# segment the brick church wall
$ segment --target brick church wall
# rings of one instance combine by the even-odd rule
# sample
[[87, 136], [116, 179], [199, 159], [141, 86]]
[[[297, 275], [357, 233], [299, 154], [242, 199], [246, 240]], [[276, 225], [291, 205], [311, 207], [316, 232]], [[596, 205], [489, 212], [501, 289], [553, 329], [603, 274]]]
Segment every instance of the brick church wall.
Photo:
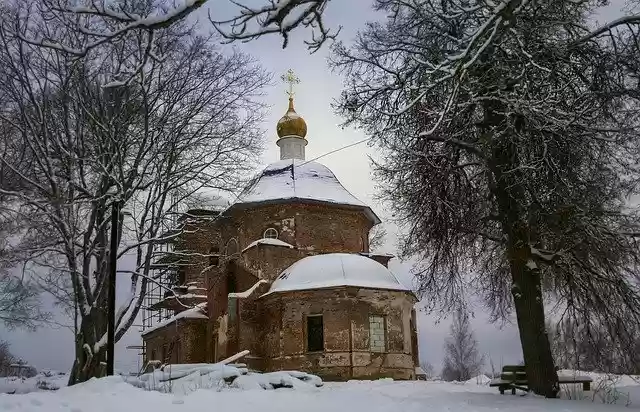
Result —
[[241, 259], [242, 264], [256, 274], [259, 278], [272, 281], [279, 276], [281, 272], [299, 260], [310, 255], [308, 251], [287, 248], [287, 247], [268, 245], [257, 245], [243, 253]]
[[143, 336], [146, 343], [146, 361], [153, 360], [159, 360], [164, 363], [198, 363], [205, 362], [207, 358], [206, 341], [206, 330], [207, 324], [205, 319], [193, 319], [183, 318], [163, 328], [155, 330]]
[[368, 234], [371, 228], [372, 224], [361, 211], [342, 207], [335, 205], [325, 205], [297, 203], [263, 206], [245, 210], [238, 210], [231, 213], [228, 218], [221, 220], [221, 235], [224, 242], [232, 238], [237, 239], [240, 251], [256, 240], [263, 238], [265, 229], [272, 228], [277, 230], [279, 239], [292, 245], [299, 249], [317, 253], [329, 253], [336, 252], [355, 253], [368, 251]]
[[206, 270], [211, 264], [211, 258], [207, 256], [215, 246], [220, 251], [222, 242], [219, 231], [217, 227], [218, 223], [205, 219], [197, 219], [185, 226], [185, 232], [181, 237], [181, 245], [187, 251], [195, 255], [189, 256], [189, 264], [184, 267], [185, 273], [185, 283], [196, 282], [203, 286], [206, 282]]
[[[230, 307], [236, 310], [230, 314], [227, 277], [232, 273], [235, 278], [235, 290], [240, 293], [250, 288], [260, 279], [272, 281], [286, 268], [306, 256], [333, 252], [352, 253], [368, 252], [368, 234], [373, 224], [362, 211], [335, 205], [292, 203], [232, 210], [214, 221], [203, 219], [189, 223], [180, 242], [186, 250], [204, 255], [215, 249], [221, 255], [217, 266], [211, 266], [212, 260], [207, 256], [192, 256], [185, 270], [186, 282], [197, 282], [206, 289], [209, 321], [179, 319], [179, 338], [173, 325], [145, 336], [148, 357], [154, 349], [158, 353], [173, 340], [179, 340], [179, 354], [173, 354], [171, 362], [188, 363], [217, 361], [247, 348], [252, 354], [243, 360], [252, 368], [260, 370], [298, 369], [316, 373], [327, 379], [342, 380], [353, 377], [372, 378], [388, 376], [398, 379], [413, 379], [418, 339], [412, 338], [411, 309], [415, 299], [405, 292], [344, 288], [325, 290], [292, 292], [259, 298], [270, 286], [264, 284], [251, 299], [235, 299]], [[321, 353], [306, 352], [306, 315], [323, 313], [325, 351]], [[262, 238], [267, 228], [276, 228], [280, 240], [292, 244], [294, 248], [260, 245], [242, 252], [251, 243]], [[373, 335], [379, 337], [371, 351], [369, 315], [383, 316], [384, 321]], [[384, 349], [380, 342], [380, 335], [384, 335]]]
[[[392, 377], [396, 379], [413, 379], [415, 375], [414, 353], [417, 349], [413, 342], [409, 321], [415, 298], [408, 293], [396, 291], [374, 290], [349, 287], [334, 289], [280, 293], [263, 297], [264, 331], [264, 362], [266, 370], [280, 370], [297, 369], [317, 374], [328, 380], [344, 380], [354, 378], [365, 378]], [[324, 352], [308, 352], [306, 345], [306, 316], [323, 314]], [[371, 350], [371, 319], [372, 315], [384, 318], [384, 349]]]
[[368, 235], [372, 224], [362, 212], [348, 209], [338, 209], [321, 205], [306, 205], [302, 207], [298, 207], [296, 211], [296, 245], [299, 249], [314, 251], [320, 253], [334, 253], [338, 252], [351, 253], [368, 252]]

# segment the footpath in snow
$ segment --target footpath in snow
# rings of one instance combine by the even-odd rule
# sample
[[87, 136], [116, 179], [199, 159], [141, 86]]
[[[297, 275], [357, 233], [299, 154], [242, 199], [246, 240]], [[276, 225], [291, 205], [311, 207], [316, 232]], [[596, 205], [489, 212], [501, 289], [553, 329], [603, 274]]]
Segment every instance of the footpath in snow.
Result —
[[[325, 383], [323, 387], [308, 386], [291, 389], [265, 390], [260, 389], [242, 390], [237, 388], [213, 389], [200, 389], [185, 395], [168, 394], [137, 388], [123, 381], [122, 377], [108, 377], [52, 392], [37, 392], [21, 395], [0, 395], [0, 411], [38, 412], [111, 412], [134, 411], [171, 412], [203, 410], [222, 410], [273, 412], [294, 411], [317, 412], [343, 411], [390, 412], [428, 412], [449, 411], [478, 412], [515, 411], [588, 412], [622, 410], [620, 405], [608, 405], [596, 402], [567, 400], [548, 400], [529, 395], [525, 396], [499, 395], [496, 389], [470, 382], [454, 383], [423, 381], [402, 382], [389, 380], [369, 381], [354, 381], [343, 383]], [[629, 408], [636, 409], [639, 405], [631, 404]]]

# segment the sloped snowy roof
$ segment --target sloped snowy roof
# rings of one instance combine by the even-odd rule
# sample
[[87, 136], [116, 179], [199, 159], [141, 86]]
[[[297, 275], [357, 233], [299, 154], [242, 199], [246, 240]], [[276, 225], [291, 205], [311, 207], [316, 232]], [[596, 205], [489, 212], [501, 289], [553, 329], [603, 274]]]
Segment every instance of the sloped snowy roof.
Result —
[[287, 159], [272, 164], [266, 167], [238, 197], [234, 205], [265, 203], [271, 203], [289, 200], [302, 200], [343, 205], [362, 208], [376, 224], [381, 221], [370, 208], [345, 189], [328, 167], [316, 162], [293, 159]]
[[243, 249], [241, 253], [243, 253], [249, 249], [261, 244], [276, 246], [285, 247], [292, 249], [294, 248], [294, 246], [288, 243], [278, 239], [268, 238], [263, 238], [255, 241], [250, 244], [245, 248]]
[[217, 211], [221, 211], [227, 208], [232, 202], [225, 196], [221, 195], [217, 195], [205, 193], [199, 193], [198, 195], [194, 195], [187, 206], [190, 208], [203, 209]]
[[283, 271], [273, 283], [269, 291], [266, 295], [277, 292], [319, 289], [343, 286], [352, 286], [379, 289], [410, 291], [410, 289], [401, 284], [394, 274], [381, 264], [369, 258], [357, 254], [337, 253], [332, 253], [306, 257], [298, 261]]

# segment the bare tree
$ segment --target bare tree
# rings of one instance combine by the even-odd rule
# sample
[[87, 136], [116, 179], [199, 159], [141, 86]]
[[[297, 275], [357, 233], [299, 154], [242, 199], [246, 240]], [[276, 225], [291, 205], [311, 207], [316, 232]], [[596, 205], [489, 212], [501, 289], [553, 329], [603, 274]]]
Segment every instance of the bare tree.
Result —
[[[155, 40], [154, 32], [182, 22], [192, 13], [211, 2], [204, 0], [183, 0], [177, 4], [164, 1], [151, 0], [139, 1], [126, 0], [110, 1], [104, 0], [79, 2], [66, 0], [13, 0], [12, 5], [20, 7], [23, 18], [18, 20], [13, 29], [26, 42], [81, 57], [97, 49], [110, 49], [112, 44], [127, 38], [136, 38], [147, 59], [155, 60], [162, 59], [163, 50]], [[287, 46], [290, 33], [300, 26], [311, 30], [311, 38], [304, 42], [311, 52], [318, 50], [327, 40], [335, 38], [340, 29], [333, 31], [324, 24], [323, 15], [329, 0], [265, 0], [264, 4], [251, 7], [236, 1], [229, 2], [237, 7], [237, 14], [226, 18], [209, 14], [209, 20], [214, 28], [227, 42], [252, 40], [269, 34], [280, 34], [283, 38], [283, 48]], [[24, 26], [41, 23], [41, 19], [64, 22], [81, 34], [80, 41], [72, 43], [55, 32], [42, 32], [35, 35], [24, 34]]]
[[[162, 1], [146, 0], [143, 12], [131, 13], [130, 8], [133, 1], [125, 0], [114, 2], [89, 0], [80, 3], [63, 0], [31, 0], [48, 17], [66, 22], [85, 35], [84, 42], [78, 46], [71, 46], [56, 36], [26, 37], [25, 41], [83, 57], [90, 51], [128, 36], [147, 35], [147, 57], [156, 58], [152, 36], [153, 30], [164, 29], [185, 19], [197, 10], [213, 2], [209, 0], [184, 0], [169, 7]], [[330, 0], [264, 0], [263, 5], [249, 6], [235, 0], [229, 1], [237, 7], [237, 13], [230, 17], [212, 16], [210, 10], [208, 17], [213, 26], [228, 42], [253, 40], [268, 34], [280, 34], [283, 38], [283, 48], [287, 47], [290, 33], [299, 27], [311, 30], [311, 39], [304, 41], [311, 52], [317, 51], [328, 40], [335, 39], [341, 28], [333, 31], [326, 25], [323, 17]], [[536, 0], [504, 0], [496, 3], [472, 2], [467, 8], [465, 3], [455, 3], [454, 9], [476, 12], [484, 7], [490, 11], [485, 17], [485, 23], [481, 26], [465, 51], [446, 65], [459, 73], [472, 63], [490, 42], [498, 37], [508, 21], [518, 17], [529, 6], [536, 4]], [[604, 36], [613, 30], [640, 24], [640, 13], [631, 13], [626, 16], [609, 22], [591, 31], [586, 30], [582, 37], [575, 39], [575, 45]], [[379, 1], [383, 8], [387, 1]], [[637, 0], [631, 0], [630, 4], [637, 4]]]
[[9, 372], [10, 365], [16, 360], [10, 349], [10, 344], [6, 341], [2, 340], [0, 343], [0, 376], [7, 376]]
[[[120, 215], [118, 260], [126, 255], [134, 256], [134, 267], [118, 267], [120, 275], [130, 274], [130, 293], [116, 313], [116, 340], [120, 339], [132, 324], [140, 309], [150, 279], [149, 275], [158, 245], [174, 240], [180, 232], [164, 232], [169, 223], [183, 211], [186, 199], [204, 191], [232, 190], [253, 167], [261, 146], [259, 139], [264, 105], [256, 101], [269, 77], [251, 58], [239, 53], [224, 56], [211, 43], [210, 39], [197, 36], [190, 27], [178, 24], [154, 32], [154, 44], [162, 49], [163, 59], [148, 59], [144, 49], [145, 38], [128, 38], [111, 45], [113, 51], [106, 56], [96, 49], [79, 60], [74, 56], [32, 44], [23, 38], [43, 32], [55, 33], [68, 45], [81, 45], [85, 40], [84, 35], [59, 22], [38, 18], [46, 24], [35, 26], [23, 25], [23, 32], [17, 35], [6, 27], [16, 14], [7, 14], [0, 33], [0, 94], [7, 99], [0, 122], [14, 133], [4, 136], [3, 144], [13, 151], [26, 146], [33, 154], [33, 162], [26, 167], [13, 156], [1, 155], [0, 163], [19, 177], [22, 189], [2, 189], [0, 193], [12, 203], [1, 211], [21, 222], [20, 241], [12, 250], [22, 255], [28, 270], [39, 277], [75, 317], [76, 357], [70, 378], [70, 385], [100, 375], [106, 347], [106, 297], [108, 289], [110, 210], [115, 201], [128, 213]], [[125, 81], [116, 79], [125, 72]]]
[[371, 231], [369, 235], [369, 251], [373, 251], [380, 248], [385, 244], [387, 235], [387, 231], [385, 227], [381, 225], [376, 225]]
[[6, 326], [10, 328], [21, 328], [34, 329], [51, 319], [50, 313], [42, 311], [40, 297], [41, 289], [34, 281], [26, 281], [22, 278], [10, 273], [10, 269], [1, 273], [0, 288], [0, 320]]
[[[572, 101], [581, 103], [579, 88], [590, 82], [599, 85], [608, 68], [599, 54], [603, 50], [616, 50], [616, 55], [626, 57], [616, 68], [617, 74], [605, 79], [617, 78], [616, 90], [601, 95], [607, 103], [617, 99], [615, 111], [625, 106], [618, 101], [637, 93], [632, 87], [623, 86], [637, 61], [630, 52], [637, 44], [638, 14], [632, 14], [590, 31], [585, 18], [595, 2], [541, 2], [533, 0], [504, 0], [496, 2], [451, 0], [440, 2], [413, 3], [396, 0], [379, 0], [376, 5], [407, 30], [426, 27], [426, 32], [389, 45], [383, 36], [373, 36], [369, 45], [384, 46], [374, 52], [379, 56], [359, 61], [363, 66], [370, 63], [373, 68], [369, 73], [356, 73], [351, 78], [355, 92], [347, 94], [342, 108], [353, 115], [363, 104], [371, 108], [378, 104], [379, 123], [367, 129], [379, 135], [392, 129], [420, 136], [421, 146], [411, 147], [404, 153], [412, 161], [429, 146], [440, 145], [456, 151], [455, 173], [443, 173], [440, 177], [458, 179], [457, 186], [442, 187], [432, 194], [441, 198], [440, 211], [449, 201], [441, 190], [461, 191], [460, 181], [474, 188], [476, 207], [458, 209], [457, 214], [468, 213], [478, 221], [463, 230], [482, 229], [465, 234], [465, 242], [450, 236], [461, 230], [443, 231], [456, 246], [443, 254], [434, 267], [455, 263], [450, 267], [481, 267], [486, 280], [482, 287], [495, 316], [506, 316], [514, 302], [519, 319], [521, 338], [529, 343], [525, 353], [534, 391], [553, 397], [557, 389], [557, 380], [543, 326], [544, 318], [542, 295], [535, 286], [547, 275], [549, 264], [557, 270], [565, 255], [540, 247], [549, 233], [530, 233], [520, 222], [527, 207], [520, 207], [496, 220], [489, 204], [498, 198], [486, 197], [474, 179], [486, 179], [479, 184], [494, 191], [497, 186], [504, 193], [498, 208], [509, 209], [511, 200], [528, 200], [529, 191], [512, 185], [509, 179], [519, 180], [534, 167], [530, 163], [506, 162], [488, 167], [486, 154], [506, 153], [500, 162], [514, 159], [508, 147], [480, 145], [450, 130], [474, 125], [475, 136], [506, 136], [503, 130], [494, 129], [508, 120], [524, 140], [530, 137], [519, 128], [530, 113], [542, 121], [536, 131], [551, 136], [565, 133], [562, 126], [570, 125], [578, 138], [584, 123], [573, 123], [565, 107], [546, 105], [548, 99], [555, 103], [570, 73], [580, 78]], [[69, 7], [66, 2], [44, 2], [44, 9], [51, 20], [61, 21], [85, 36], [73, 45], [54, 33], [32, 37], [24, 33], [24, 25], [17, 25], [14, 31], [27, 43], [82, 57], [94, 50], [108, 48], [124, 39], [134, 38], [145, 59], [156, 61], [163, 58], [152, 40], [154, 30], [174, 25], [207, 1], [187, 0], [177, 6], [160, 11], [153, 7], [131, 13], [128, 1], [113, 4], [92, 2], [84, 7]], [[279, 32], [288, 34], [297, 26], [317, 27], [320, 34], [309, 43], [321, 47], [327, 37], [321, 17], [328, 0], [274, 0], [259, 8], [241, 7], [237, 18], [211, 20], [228, 40], [250, 40], [265, 34]], [[570, 284], [590, 296], [577, 303], [560, 288], [554, 298], [572, 308], [594, 308], [598, 302], [594, 286], [583, 282]], [[524, 79], [528, 85], [545, 84], [542, 80], [552, 80], [553, 85], [536, 87], [536, 98], [524, 97], [531, 106], [526, 114], [517, 103], [523, 101], [520, 95], [505, 100], [487, 96], [501, 92], [525, 94], [520, 87]], [[512, 70], [506, 77], [496, 71], [485, 72], [494, 82], [479, 90], [467, 87], [471, 82], [477, 85], [494, 56], [493, 62], [509, 62]], [[587, 130], [587, 134], [599, 134], [609, 140], [613, 131], [629, 133], [629, 128], [619, 128], [618, 118], [612, 131], [606, 120]], [[513, 260], [505, 254], [505, 242], [509, 253], [518, 255], [516, 271], [522, 280], [514, 286], [534, 291], [522, 294], [503, 281], [514, 273]], [[637, 234], [632, 223], [618, 221], [614, 233]], [[445, 297], [465, 282], [451, 280], [448, 287], [435, 287]], [[618, 317], [635, 303], [626, 299], [624, 304], [608, 309]], [[596, 245], [613, 244], [629, 251], [629, 241], [618, 238]], [[561, 58], [566, 55], [582, 55], [586, 50], [591, 51], [572, 66]], [[411, 18], [426, 16], [430, 24], [411, 26]], [[586, 109], [581, 120], [593, 125], [593, 112]], [[554, 12], [578, 24], [557, 22]], [[537, 247], [529, 248], [524, 240], [532, 234]], [[431, 166], [444, 166], [432, 158], [420, 159]], [[539, 23], [546, 29], [537, 34], [530, 28]], [[420, 119], [420, 124], [405, 122], [407, 115]], [[479, 112], [487, 108], [485, 121], [477, 121]], [[604, 104], [599, 110], [611, 112], [612, 104]], [[614, 260], [621, 263], [628, 254], [621, 253]], [[546, 166], [553, 172], [561, 162], [557, 162]], [[594, 103], [597, 92], [591, 91], [589, 103]], [[402, 122], [386, 121], [389, 117], [401, 118]], [[555, 121], [553, 127], [547, 127], [545, 119]], [[117, 73], [128, 79], [130, 70]], [[562, 64], [570, 70], [558, 70], [556, 64]], [[499, 230], [512, 228], [506, 237]], [[567, 266], [574, 270], [578, 266], [575, 261]], [[454, 255], [464, 246], [466, 254]], [[570, 316], [580, 316], [580, 310], [574, 310]], [[621, 337], [625, 332], [611, 329]], [[553, 60], [550, 66], [538, 64]], [[135, 74], [142, 65], [132, 67]], [[562, 284], [550, 281], [545, 286]], [[279, 30], [265, 28], [274, 24]], [[514, 75], [519, 70], [527, 76]], [[496, 45], [507, 44], [506, 50]], [[624, 296], [624, 289], [615, 292]], [[565, 238], [561, 243], [573, 243]]]
[[425, 374], [426, 379], [429, 380], [434, 379], [436, 375], [434, 366], [428, 361], [424, 361], [420, 363], [420, 367], [421, 367]]
[[559, 389], [545, 324], [545, 301], [559, 316], [604, 325], [617, 348], [632, 348], [631, 332], [640, 323], [639, 254], [635, 237], [640, 226], [637, 207], [628, 205], [628, 196], [637, 195], [640, 178], [635, 161], [640, 154], [638, 81], [640, 77], [638, 27], [626, 24], [606, 38], [589, 31], [587, 21], [595, 6], [590, 2], [538, 2], [534, 1], [470, 2], [455, 0], [415, 3], [398, 0], [380, 0], [375, 4], [389, 16], [385, 24], [369, 24], [352, 47], [336, 46], [334, 67], [347, 73], [347, 86], [338, 108], [349, 124], [361, 125], [386, 154], [376, 167], [387, 203], [396, 211], [405, 234], [404, 254], [423, 258], [416, 270], [422, 294], [429, 296], [434, 308], [446, 311], [456, 306], [467, 291], [478, 292], [496, 319], [506, 317], [515, 309], [530, 387], [534, 392], [553, 398]]
[[617, 343], [611, 339], [607, 329], [603, 325], [595, 324], [582, 325], [569, 317], [559, 322], [548, 326], [552, 351], [558, 367], [566, 369], [593, 371], [604, 373], [636, 375], [640, 372], [640, 368], [637, 363], [633, 362], [633, 354], [640, 352], [640, 331], [633, 332], [630, 340], [634, 342], [632, 346], [621, 348], [616, 347]]
[[445, 351], [445, 356], [441, 375], [443, 380], [450, 381], [466, 381], [474, 377], [478, 376], [484, 363], [484, 359], [480, 356], [477, 348], [478, 344], [471, 329], [468, 315], [463, 309], [458, 309], [454, 315], [452, 324], [450, 330], [450, 336], [446, 339], [444, 347]]
[[[14, 238], [19, 231], [19, 224], [11, 214], [2, 212], [14, 204], [0, 193], [0, 233], [0, 321], [10, 328], [18, 327], [22, 328], [33, 329], [50, 319], [50, 313], [42, 311], [40, 296], [42, 289], [27, 274], [21, 271], [19, 267], [15, 267], [20, 258], [12, 251], [11, 244]], [[0, 165], [0, 190], [16, 190], [21, 186], [16, 174]], [[15, 153], [11, 153], [16, 159], [27, 160]], [[0, 141], [0, 147], [5, 150], [5, 157], [7, 147]], [[7, 130], [5, 136], [10, 136]]]

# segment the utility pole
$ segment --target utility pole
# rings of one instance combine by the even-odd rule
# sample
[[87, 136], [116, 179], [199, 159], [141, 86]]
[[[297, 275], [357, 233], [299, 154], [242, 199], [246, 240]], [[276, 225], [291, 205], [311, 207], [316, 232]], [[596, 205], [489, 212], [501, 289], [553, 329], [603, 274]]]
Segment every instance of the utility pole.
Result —
[[107, 337], [107, 367], [106, 374], [109, 376], [114, 375], [114, 361], [115, 339], [115, 316], [116, 294], [117, 251], [118, 247], [118, 230], [120, 210], [120, 206], [118, 201], [114, 201], [112, 204], [111, 229], [110, 248], [110, 257], [108, 287], [108, 314]]

